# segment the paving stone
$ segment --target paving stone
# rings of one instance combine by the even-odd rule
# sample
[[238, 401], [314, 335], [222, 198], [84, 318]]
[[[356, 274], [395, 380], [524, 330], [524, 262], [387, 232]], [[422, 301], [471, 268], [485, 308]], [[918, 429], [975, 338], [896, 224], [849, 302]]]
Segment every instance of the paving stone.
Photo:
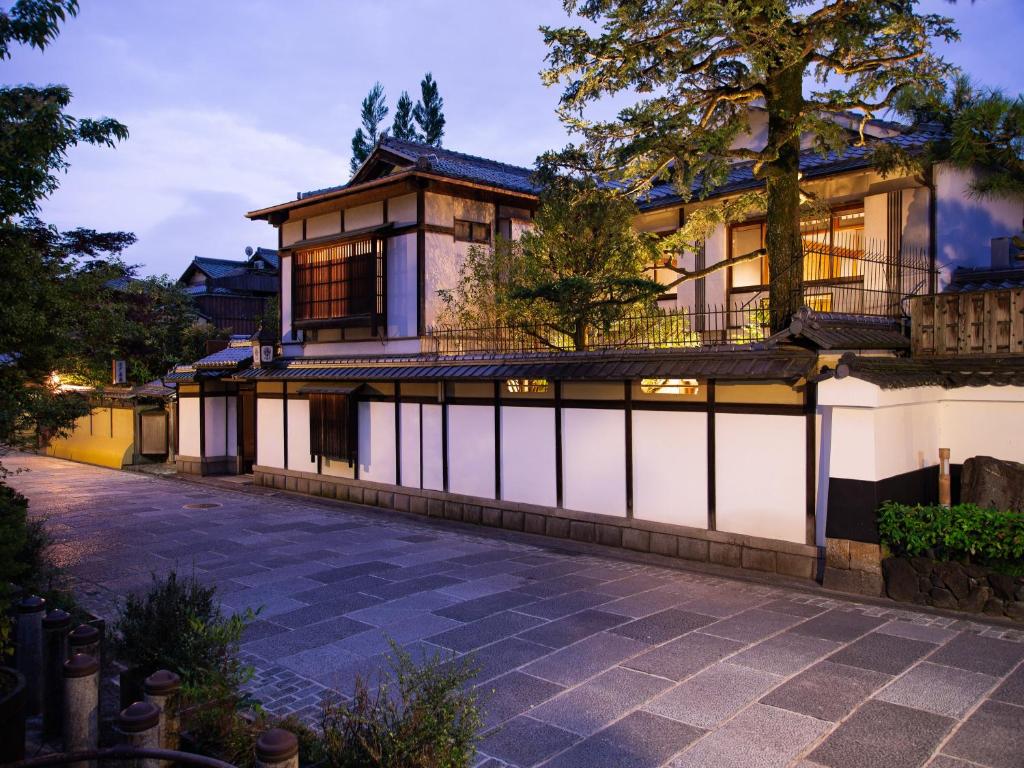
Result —
[[536, 765], [551, 756], [566, 749], [581, 739], [579, 736], [529, 717], [521, 716], [513, 719], [484, 736], [477, 747], [484, 753], [524, 768]]
[[929, 657], [929, 661], [938, 664], [946, 665], [997, 676], [1005, 675], [1024, 658], [1024, 644], [972, 634], [961, 633]]
[[821, 661], [784, 683], [760, 700], [764, 704], [796, 712], [823, 720], [838, 722], [875, 691], [890, 681], [891, 677], [880, 672], [841, 665], [828, 661]]
[[740, 665], [784, 676], [792, 675], [831, 653], [840, 647], [839, 643], [814, 637], [786, 632], [765, 640], [744, 650], [730, 658], [730, 662]]
[[634, 574], [623, 578], [607, 581], [595, 589], [607, 595], [617, 597], [625, 597], [650, 590], [665, 584], [664, 579], [647, 574]]
[[979, 699], [997, 683], [997, 678], [966, 670], [922, 662], [894, 681], [877, 695], [878, 699], [951, 717], [960, 717]]
[[759, 606], [764, 600], [756, 595], [723, 592], [721, 593], [711, 593], [689, 600], [679, 605], [680, 609], [690, 612], [721, 618], [725, 618]]
[[312, 624], [306, 627], [272, 635], [262, 639], [246, 643], [242, 646], [246, 652], [253, 653], [270, 661], [302, 651], [335, 642], [369, 629], [369, 625], [344, 617], [337, 617]]
[[653, 715], [642, 710], [628, 715], [616, 723], [591, 736], [545, 764], [545, 768], [596, 768], [600, 766], [619, 768], [657, 768], [675, 753], [689, 745], [704, 733], [700, 729]]
[[953, 736], [943, 749], [946, 754], [993, 768], [1020, 768], [1024, 760], [1024, 708], [996, 701], [986, 701], [974, 712]]
[[[514, 609], [520, 612], [547, 619], [554, 619], [578, 612], [585, 609], [601, 606], [601, 610], [607, 612], [603, 606], [610, 600], [609, 596], [596, 592], [584, 590], [579, 590], [569, 593], [519, 606]], [[610, 613], [620, 613], [617, 611], [610, 611]]]
[[357, 576], [369, 574], [382, 574], [387, 571], [399, 568], [394, 564], [382, 561], [371, 561], [312, 573], [309, 573], [308, 578], [328, 584], [347, 580]]
[[249, 623], [245, 628], [242, 635], [242, 642], [245, 643], [263, 639], [280, 633], [288, 631], [288, 627], [282, 625], [259, 619]]
[[1021, 665], [1005, 680], [995, 692], [991, 694], [991, 698], [1000, 701], [1020, 706], [1024, 706], [1024, 665]]
[[887, 634], [880, 634], [875, 632], [866, 635], [848, 645], [830, 657], [830, 661], [850, 666], [873, 670], [891, 675], [899, 674], [935, 649], [935, 645], [930, 643]]
[[676, 681], [682, 680], [744, 647], [742, 643], [697, 632], [693, 632], [664, 644], [622, 663], [623, 666]]
[[[599, 579], [573, 574], [563, 577], [558, 577], [525, 583], [517, 589], [526, 594], [532, 595], [539, 599], [548, 598], [574, 591], [588, 589], [594, 589], [599, 586], [603, 585], [603, 581]], [[529, 574], [517, 574], [523, 575], [529, 578]]]
[[[477, 670], [473, 680], [474, 685], [483, 683], [525, 665], [550, 653], [550, 648], [516, 637], [509, 637], [475, 650], [463, 657], [469, 665]], [[533, 674], [531, 670], [527, 668], [522, 671]]]
[[929, 624], [920, 624], [899, 620], [892, 620], [879, 627], [876, 632], [927, 642], [939, 645], [956, 636], [956, 631]]
[[602, 610], [613, 613], [617, 613], [634, 618], [641, 618], [657, 612], [677, 607], [686, 600], [682, 596], [659, 588], [616, 599], [601, 606]]
[[600, 632], [562, 649], [552, 653], [545, 648], [547, 655], [527, 665], [523, 670], [533, 675], [567, 686], [575, 685], [615, 665], [623, 660], [642, 652], [651, 646], [640, 641], [606, 632]]
[[517, 634], [541, 623], [541, 619], [509, 611], [505, 611], [427, 638], [430, 642], [464, 652], [488, 645], [500, 639]]
[[824, 733], [828, 724], [814, 718], [760, 704], [754, 704], [741, 712], [719, 729], [707, 735], [670, 763], [670, 768], [704, 768], [709, 765], [718, 768], [784, 768], [810, 744]]
[[940, 754], [927, 764], [926, 768], [976, 768], [976, 764], [970, 763], [945, 755]]
[[955, 720], [881, 701], [872, 700], [865, 703], [822, 742], [808, 757], [813, 761], [832, 768], [915, 768], [923, 764], [954, 725]]
[[661, 643], [708, 625], [716, 621], [713, 617], [675, 609], [668, 609], [614, 628], [610, 631], [618, 634], [653, 644]]
[[533, 717], [584, 736], [591, 734], [647, 701], [672, 684], [669, 681], [627, 669], [616, 667], [566, 692], [535, 709], [532, 713]]
[[482, 710], [482, 720], [485, 728], [496, 726], [516, 716], [531, 710], [564, 690], [562, 686], [516, 671], [492, 679], [478, 688], [479, 703]]
[[293, 629], [300, 629], [315, 623], [380, 603], [380, 599], [355, 592], [355, 594], [337, 595], [331, 601], [302, 607], [274, 615], [274, 622]]
[[585, 610], [557, 620], [549, 622], [521, 634], [522, 638], [553, 648], [561, 648], [596, 633], [624, 623], [627, 619], [619, 615], [606, 613], [596, 610]]
[[379, 586], [374, 586], [361, 590], [380, 598], [387, 599], [392, 599], [430, 590], [446, 587], [462, 583], [460, 580], [440, 574], [435, 574], [416, 579], [383, 584]]
[[781, 681], [780, 677], [772, 674], [735, 665], [723, 661], [715, 664], [696, 675], [672, 688], [642, 707], [647, 711], [707, 729], [712, 728], [744, 707], [753, 702]]
[[702, 628], [702, 632], [724, 638], [746, 643], [752, 643], [783, 630], [802, 620], [801, 618], [774, 612], [752, 609], [721, 620]]
[[820, 606], [808, 603], [798, 602], [794, 600], [784, 599], [776, 599], [762, 604], [758, 607], [762, 610], [768, 610], [786, 614], [788, 615], [809, 618], [823, 613], [826, 609]]
[[854, 612], [832, 610], [797, 625], [790, 630], [795, 633], [840, 642], [849, 642], [885, 623], [885, 619]]

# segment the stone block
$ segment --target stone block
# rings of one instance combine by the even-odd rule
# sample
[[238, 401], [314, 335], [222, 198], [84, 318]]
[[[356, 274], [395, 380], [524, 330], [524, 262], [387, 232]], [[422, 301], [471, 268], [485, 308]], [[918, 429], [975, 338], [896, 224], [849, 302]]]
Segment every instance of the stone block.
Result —
[[502, 510], [502, 527], [506, 529], [520, 531], [524, 530], [524, 513], [516, 510]]
[[310, 481], [304, 478], [296, 478], [296, 486], [295, 490], [300, 493], [306, 494], [310, 494]]
[[772, 572], [776, 572], [776, 554], [774, 551], [758, 549], [750, 547], [743, 547], [741, 553], [741, 564], [744, 569]]
[[377, 489], [367, 488], [363, 488], [363, 499], [362, 503], [368, 505], [377, 505], [378, 493]]
[[845, 570], [850, 568], [850, 540], [846, 539], [826, 538], [826, 564], [828, 567]]
[[569, 537], [574, 540], [589, 543], [593, 543], [596, 539], [596, 524], [583, 521], [570, 521]]
[[287, 476], [285, 479], [285, 489], [289, 491], [298, 491], [298, 478], [291, 476]]
[[469, 504], [463, 504], [463, 521], [467, 523], [479, 524], [481, 520], [481, 506]]
[[655, 554], [671, 557], [676, 557], [678, 552], [677, 537], [671, 534], [655, 533], [651, 533], [650, 542], [650, 551]]
[[484, 507], [482, 511], [482, 521], [483, 525], [493, 527], [502, 527], [502, 510], [491, 507]]
[[907, 559], [892, 557], [883, 561], [882, 566], [886, 592], [891, 599], [903, 602], [913, 602], [920, 591], [918, 571]]
[[826, 566], [823, 586], [828, 589], [853, 594], [877, 597], [883, 594], [884, 585], [881, 575], [861, 571], [838, 569]]
[[377, 505], [383, 508], [391, 509], [394, 508], [394, 493], [392, 492], [378, 491], [377, 496]]
[[850, 568], [871, 573], [881, 573], [881, 552], [880, 545], [876, 544], [853, 541], [849, 541], [850, 561]]
[[360, 486], [348, 486], [348, 500], [354, 503], [363, 503], [364, 497], [364, 489]]
[[1024, 621], [1024, 601], [1015, 601], [1006, 603], [1004, 611], [1006, 616], [1016, 621]]
[[526, 513], [524, 520], [524, 528], [525, 532], [533, 534], [542, 535], [546, 535], [546, 516], [533, 513]]
[[409, 510], [410, 497], [406, 494], [398, 493], [394, 493], [392, 499], [392, 505], [395, 510], [406, 512]]
[[630, 528], [625, 528], [622, 533], [622, 547], [637, 551], [646, 552], [650, 552], [650, 539], [651, 537], [649, 532]]
[[608, 546], [622, 547], [622, 527], [603, 524], [596, 524], [596, 537], [597, 543]]
[[938, 608], [951, 609], [957, 608], [957, 601], [954, 595], [947, 589], [940, 587], [933, 587], [929, 593], [931, 604]]
[[776, 553], [776, 567], [778, 574], [807, 580], [814, 579], [817, 565], [816, 558], [785, 553]]
[[426, 514], [431, 517], [443, 517], [444, 513], [444, 503], [441, 499], [431, 498], [427, 500], [427, 507]]
[[737, 545], [717, 542], [709, 542], [709, 560], [713, 563], [734, 567], [740, 567], [741, 563], [741, 547]]
[[449, 501], [444, 501], [444, 517], [449, 520], [460, 521], [463, 519], [463, 506], [461, 503]]
[[427, 512], [428, 501], [425, 497], [419, 496], [409, 496], [409, 511], [416, 514], [425, 515]]
[[545, 533], [549, 536], [560, 538], [568, 538], [570, 534], [570, 520], [553, 516], [546, 517]]
[[1020, 512], [1024, 512], [1024, 463], [1002, 460], [987, 456], [977, 456], [964, 461], [961, 477], [961, 501], [965, 503], [973, 503], [983, 508]]
[[684, 559], [705, 562], [709, 559], [709, 542], [705, 540], [686, 537], [678, 537], [677, 548], [677, 556]]
[[956, 562], [938, 562], [935, 568], [935, 573], [939, 578], [943, 587], [952, 593], [957, 600], [962, 600], [967, 597], [970, 592], [970, 579], [961, 565]]

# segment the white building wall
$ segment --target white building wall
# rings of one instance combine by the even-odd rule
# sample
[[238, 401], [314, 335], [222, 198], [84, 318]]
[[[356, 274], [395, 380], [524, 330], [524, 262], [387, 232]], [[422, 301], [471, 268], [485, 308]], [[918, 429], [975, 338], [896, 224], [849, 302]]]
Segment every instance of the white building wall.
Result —
[[402, 236], [389, 238], [387, 244], [387, 336], [392, 337], [402, 337], [417, 336], [417, 251], [416, 234], [411, 233]]
[[344, 216], [345, 231], [349, 232], [373, 226], [377, 226], [385, 223], [383, 219], [383, 202], [375, 202], [346, 209]]
[[409, 194], [388, 199], [388, 221], [400, 225], [416, 223], [417, 207], [417, 196], [414, 192]]
[[180, 397], [178, 401], [179, 433], [177, 451], [179, 455], [191, 457], [200, 457], [200, 417], [199, 413], [200, 401], [199, 397]]
[[635, 518], [701, 528], [707, 528], [708, 512], [707, 415], [702, 413], [633, 410], [633, 506]]
[[449, 428], [448, 432], [449, 488], [450, 492], [494, 499], [495, 483], [495, 459], [494, 410], [493, 406], [451, 405], [448, 409]]
[[358, 447], [359, 477], [364, 480], [383, 483], [394, 484], [396, 479], [395, 408], [394, 403], [369, 401], [358, 403]]
[[317, 465], [310, 453], [310, 430], [309, 403], [308, 399], [289, 398], [287, 402], [288, 410], [288, 469], [306, 472], [316, 472]]
[[442, 407], [438, 405], [423, 405], [422, 415], [423, 441], [422, 461], [423, 465], [423, 489], [443, 490], [442, 417]]
[[342, 230], [341, 211], [335, 211], [329, 213], [313, 217], [306, 220], [306, 238], [311, 239], [340, 234]]
[[279, 303], [282, 329], [282, 339], [287, 340], [292, 340], [292, 322], [293, 318], [292, 309], [292, 257], [287, 257], [280, 258], [281, 292]]
[[202, 399], [204, 404], [205, 452], [205, 457], [210, 458], [234, 454], [228, 450], [228, 435], [237, 429], [233, 419], [233, 413], [229, 411], [228, 404], [229, 398], [222, 396], [206, 396]]
[[624, 410], [568, 408], [562, 411], [563, 469], [563, 506], [568, 509], [624, 517], [626, 513], [625, 482], [625, 429]]
[[402, 485], [417, 488], [421, 487], [421, 452], [420, 445], [421, 405], [417, 403], [400, 403], [401, 423], [400, 427], [401, 453], [401, 477]]
[[283, 400], [274, 398], [256, 397], [257, 417], [257, 465], [284, 469]]
[[555, 449], [555, 421], [554, 408], [501, 406], [501, 495], [504, 500], [555, 507], [557, 501]]

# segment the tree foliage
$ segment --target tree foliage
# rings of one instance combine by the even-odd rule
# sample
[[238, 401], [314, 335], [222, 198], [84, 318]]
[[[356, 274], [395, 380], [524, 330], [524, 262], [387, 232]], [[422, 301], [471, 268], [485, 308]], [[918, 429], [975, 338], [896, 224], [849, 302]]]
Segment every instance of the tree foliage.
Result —
[[386, 118], [388, 111], [383, 85], [379, 82], [375, 83], [361, 103], [361, 125], [356, 130], [351, 143], [352, 155], [350, 166], [353, 174], [368, 156], [380, 138], [387, 135], [387, 129], [380, 130], [380, 126]]
[[418, 141], [418, 134], [413, 119], [413, 102], [407, 91], [403, 91], [397, 103], [391, 133], [394, 138], [409, 141]]
[[413, 111], [413, 116], [418, 127], [418, 139], [432, 146], [441, 147], [444, 133], [445, 119], [443, 112], [444, 103], [439, 93], [438, 86], [428, 71], [421, 82], [421, 97], [418, 101]]
[[[626, 191], [637, 192], [657, 180], [671, 179], [683, 197], [704, 196], [722, 183], [734, 161], [751, 162], [755, 176], [766, 183], [760, 206], [767, 212], [767, 247], [772, 277], [771, 305], [781, 318], [802, 304], [801, 272], [799, 159], [801, 134], [814, 133], [817, 150], [837, 149], [852, 138], [833, 118], [854, 110], [863, 122], [889, 106], [908, 85], [937, 81], [947, 68], [930, 50], [931, 39], [955, 40], [958, 34], [947, 17], [917, 12], [918, 0], [610, 0], [564, 0], [566, 12], [580, 16], [586, 26], [541, 27], [549, 52], [543, 82], [563, 86], [559, 114], [566, 126], [584, 137], [581, 145], [568, 147], [558, 158], [564, 164], [624, 182]], [[741, 140], [749, 130], [751, 109], [766, 110], [767, 134], [759, 145]], [[593, 116], [593, 106], [609, 97], [626, 103], [611, 117]]]

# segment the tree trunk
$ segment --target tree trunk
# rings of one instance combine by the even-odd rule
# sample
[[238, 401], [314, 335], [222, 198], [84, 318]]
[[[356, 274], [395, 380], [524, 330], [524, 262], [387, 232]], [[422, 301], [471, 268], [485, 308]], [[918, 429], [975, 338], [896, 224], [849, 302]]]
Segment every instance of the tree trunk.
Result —
[[782, 70], [770, 80], [766, 102], [769, 117], [768, 145], [778, 147], [778, 158], [761, 168], [761, 175], [766, 179], [767, 195], [765, 246], [768, 252], [769, 266], [769, 303], [772, 333], [789, 326], [790, 318], [803, 306], [803, 274], [800, 220], [799, 162], [800, 140], [796, 122], [803, 106], [802, 85], [803, 63]]
[[582, 319], [578, 319], [574, 324], [573, 342], [575, 351], [586, 351], [588, 343], [588, 329], [587, 322]]

